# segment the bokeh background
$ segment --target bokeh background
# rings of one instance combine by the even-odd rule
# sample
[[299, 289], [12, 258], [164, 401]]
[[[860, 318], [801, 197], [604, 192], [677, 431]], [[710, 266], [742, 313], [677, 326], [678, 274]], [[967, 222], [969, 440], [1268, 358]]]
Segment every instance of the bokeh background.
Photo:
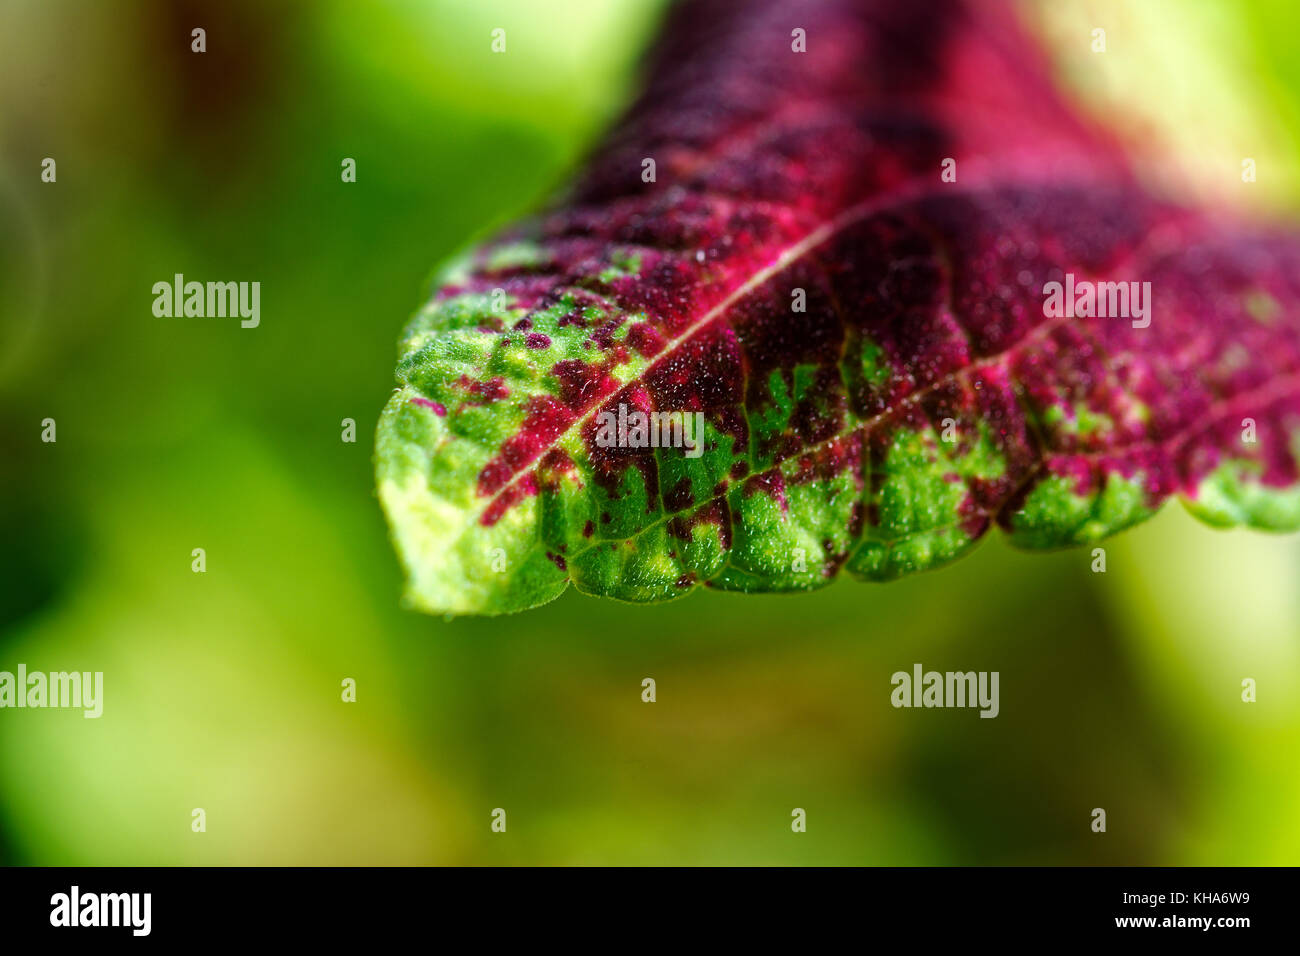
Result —
[[[1087, 551], [1018, 554], [995, 536], [951, 568], [882, 587], [841, 582], [813, 595], [747, 598], [706, 592], [666, 606], [630, 607], [570, 593], [548, 607], [507, 619], [443, 621], [399, 609], [400, 575], [372, 489], [373, 426], [392, 385], [396, 337], [438, 260], [551, 195], [635, 89], [638, 57], [663, 11], [654, 0], [198, 2], [2, 0], [0, 25], [0, 669], [104, 671], [104, 717], [54, 710], [0, 710], [0, 861], [19, 864], [1047, 863], [1276, 864], [1300, 862], [1300, 540], [1200, 527], [1177, 506], [1108, 544], [1108, 573], [1092, 574]], [[1126, 131], [1153, 181], [1249, 215], [1296, 218], [1300, 133], [1300, 20], [1289, 0], [1114, 1], [1023, 5], [1081, 106]], [[1001, 672], [1001, 716], [891, 709], [888, 675], [912, 666]], [[155, 319], [150, 286], [174, 275], [262, 282], [262, 327], [249, 332], [230, 319]], [[489, 53], [492, 28], [507, 29], [507, 55]], [[58, 184], [39, 182], [43, 157], [57, 158]], [[1239, 182], [1243, 156], [1258, 160], [1259, 182]], [[206, 28], [208, 53], [190, 53], [192, 27]], [[489, 832], [494, 807], [508, 810], [507, 834]], [[342, 158], [357, 159], [358, 183], [340, 182]], [[808, 833], [790, 832], [793, 807], [807, 809]], [[1258, 680], [1258, 703], [1240, 701], [1242, 678]], [[39, 441], [43, 418], [57, 419], [57, 444]], [[1108, 832], [1091, 832], [1091, 808], [1107, 809]], [[341, 419], [357, 420], [357, 443], [340, 442]], [[658, 703], [640, 702], [645, 676], [657, 679]], [[194, 547], [207, 549], [207, 573], [190, 572]], [[1107, 29], [1107, 53], [1090, 51], [1095, 26]], [[343, 678], [357, 680], [357, 703], [340, 701]], [[206, 809], [207, 832], [190, 831], [194, 807]]]

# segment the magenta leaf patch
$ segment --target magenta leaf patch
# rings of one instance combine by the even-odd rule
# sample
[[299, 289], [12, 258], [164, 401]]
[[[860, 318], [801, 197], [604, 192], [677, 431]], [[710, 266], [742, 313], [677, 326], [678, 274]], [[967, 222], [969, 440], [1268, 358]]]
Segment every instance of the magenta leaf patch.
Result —
[[437, 613], [502, 613], [540, 605], [567, 588], [634, 601], [668, 600], [701, 585], [748, 592], [812, 589], [844, 572], [876, 582], [940, 565], [965, 553], [995, 522], [1021, 547], [1087, 545], [1146, 518], [1174, 494], [1212, 524], [1300, 528], [1300, 245], [1292, 235], [1245, 228], [1155, 199], [1133, 180], [1116, 145], [1064, 107], [1016, 26], [991, 4], [821, 0], [807, 3], [703, 1], [675, 9], [651, 58], [646, 89], [560, 204], [455, 262], [401, 338], [398, 386], [381, 419], [376, 453], [379, 490], [415, 607]]

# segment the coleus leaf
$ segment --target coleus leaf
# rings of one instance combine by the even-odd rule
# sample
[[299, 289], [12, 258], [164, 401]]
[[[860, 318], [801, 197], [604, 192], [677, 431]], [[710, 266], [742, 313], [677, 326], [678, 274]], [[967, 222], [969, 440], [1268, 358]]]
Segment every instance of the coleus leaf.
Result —
[[[716, 0], [676, 8], [650, 61], [646, 91], [553, 210], [486, 243], [446, 269], [431, 302], [412, 319], [401, 341], [397, 389], [381, 416], [376, 457], [379, 492], [416, 608], [441, 613], [502, 613], [551, 601], [567, 587], [632, 601], [668, 600], [701, 585], [747, 592], [813, 589], [843, 572], [876, 582], [940, 565], [965, 553], [995, 522], [1021, 547], [1046, 548], [1091, 543], [1142, 520], [1175, 494], [1211, 523], [1289, 530], [1300, 526], [1300, 246], [1291, 236], [1242, 229], [1148, 195], [1130, 176], [1114, 143], [1070, 114], [1005, 11], [986, 3], [850, 0], [736, 3]], [[1045, 287], [1073, 281], [1150, 283], [1147, 319], [1045, 314]], [[701, 413], [702, 446], [629, 448], [644, 436], [630, 428], [612, 448], [600, 430], [621, 411]], [[803, 30], [808, 52], [796, 53], [793, 30]]]

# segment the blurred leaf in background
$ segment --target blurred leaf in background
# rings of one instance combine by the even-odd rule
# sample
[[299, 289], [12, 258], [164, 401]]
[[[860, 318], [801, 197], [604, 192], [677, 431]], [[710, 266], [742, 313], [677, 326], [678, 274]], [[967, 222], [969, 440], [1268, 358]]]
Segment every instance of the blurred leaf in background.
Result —
[[[1108, 544], [1108, 573], [1092, 574], [1087, 551], [1027, 556], [993, 539], [953, 568], [877, 588], [845, 582], [811, 595], [753, 598], [705, 593], [665, 606], [636, 608], [570, 594], [538, 611], [505, 619], [438, 621], [399, 610], [400, 577], [373, 494], [370, 437], [390, 384], [397, 334], [437, 261], [552, 194], [635, 88], [637, 57], [663, 9], [657, 2], [114, 3], [12, 0], [0, 8], [0, 408], [0, 670], [104, 670], [104, 717], [59, 710], [0, 711], [0, 856], [8, 863], [1298, 863], [1300, 552], [1296, 539], [1206, 530], [1175, 509]], [[1297, 198], [1296, 14], [1284, 2], [1112, 3], [1029, 6], [1072, 89], [1148, 143], [1173, 145], [1188, 189], [1280, 216]], [[962, 710], [898, 711], [889, 706], [889, 674], [917, 662], [939, 669], [1000, 670], [1003, 706], [996, 721]], [[174, 275], [262, 282], [262, 325], [153, 317], [151, 286]], [[1216, 194], [1216, 170], [1238, 184], [1239, 154], [1262, 157], [1254, 194]], [[1107, 24], [1109, 53], [1093, 57], [1086, 46], [1093, 25]], [[45, 156], [58, 159], [58, 184], [38, 180]], [[792, 808], [808, 810], [808, 833], [790, 833]], [[508, 810], [508, 834], [490, 833], [493, 808]], [[207, 29], [207, 54], [189, 52], [193, 27]], [[1240, 702], [1244, 677], [1258, 680], [1258, 703]], [[1096, 806], [1108, 809], [1107, 834], [1088, 828]], [[38, 440], [45, 417], [57, 419], [58, 443]], [[657, 702], [641, 702], [642, 678], [657, 680]], [[490, 52], [494, 28], [506, 30], [507, 54]], [[356, 419], [357, 442], [340, 441], [342, 419]], [[194, 547], [206, 549], [207, 572], [190, 571]], [[207, 832], [190, 830], [193, 808], [206, 809]], [[346, 157], [357, 160], [357, 183], [340, 181]], [[341, 701], [343, 679], [356, 680], [356, 704]]]

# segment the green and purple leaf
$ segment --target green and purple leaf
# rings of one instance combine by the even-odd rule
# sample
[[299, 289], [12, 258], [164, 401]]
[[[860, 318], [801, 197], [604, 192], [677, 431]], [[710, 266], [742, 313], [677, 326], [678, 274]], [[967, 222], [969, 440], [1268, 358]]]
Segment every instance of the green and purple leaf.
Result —
[[[985, 3], [850, 0], [737, 3], [709, 0], [676, 8], [650, 61], [646, 90], [557, 207], [483, 245], [445, 271], [431, 302], [412, 319], [400, 343], [399, 386], [382, 415], [376, 449], [378, 489], [416, 608], [451, 614], [513, 612], [552, 600], [571, 584], [588, 593], [641, 602], [675, 598], [701, 585], [746, 592], [815, 589], [842, 572], [875, 582], [938, 566], [967, 552], [994, 523], [1024, 548], [1053, 548], [1094, 542], [1146, 518], [1173, 495], [1211, 523], [1282, 530], [1300, 527], [1300, 245], [1292, 235], [1247, 230], [1151, 197], [1134, 181], [1113, 141], [1076, 118], [1055, 93], [1030, 44], [1000, 8]], [[1147, 320], [1045, 315], [1045, 285], [1070, 281], [1150, 283]], [[703, 442], [691, 448], [608, 446], [600, 426], [619, 411], [701, 413]], [[792, 51], [793, 29], [806, 31], [808, 53]], [[956, 160], [957, 182], [940, 177], [948, 158]], [[655, 182], [643, 181], [644, 159], [655, 160]]]

